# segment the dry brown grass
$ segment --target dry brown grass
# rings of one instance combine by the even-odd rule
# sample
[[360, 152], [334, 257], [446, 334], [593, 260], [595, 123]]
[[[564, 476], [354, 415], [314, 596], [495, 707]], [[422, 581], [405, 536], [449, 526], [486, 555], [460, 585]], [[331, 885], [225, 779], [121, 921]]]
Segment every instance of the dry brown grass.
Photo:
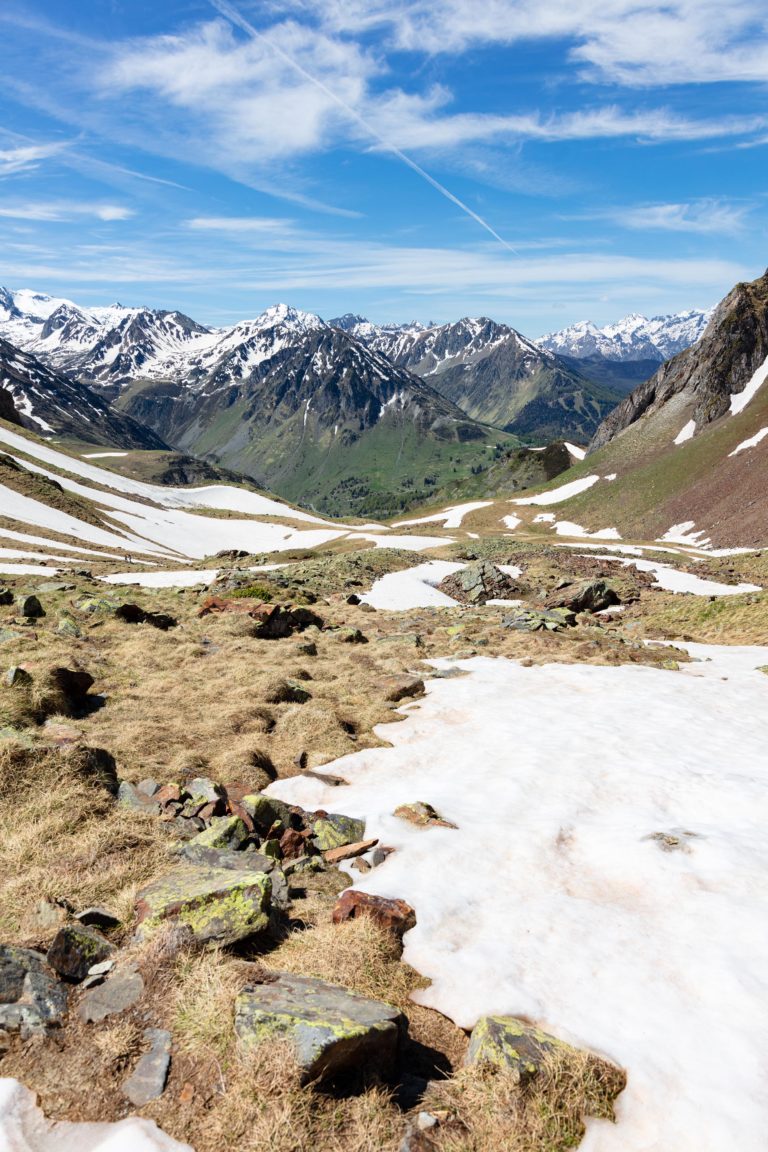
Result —
[[22, 938], [31, 911], [40, 899], [67, 903], [79, 909], [97, 903], [108, 903], [121, 916], [130, 916], [135, 890], [167, 862], [167, 844], [157, 823], [145, 818], [129, 816], [118, 808], [102, 784], [84, 771], [83, 749], [34, 749], [12, 740], [0, 743], [0, 871], [0, 939]]

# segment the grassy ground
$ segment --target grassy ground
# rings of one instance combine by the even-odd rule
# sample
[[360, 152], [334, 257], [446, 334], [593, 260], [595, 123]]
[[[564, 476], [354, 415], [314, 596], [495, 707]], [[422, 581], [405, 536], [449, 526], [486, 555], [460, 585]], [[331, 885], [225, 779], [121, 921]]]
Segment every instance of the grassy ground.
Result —
[[[62, 716], [60, 702], [33, 689], [0, 685], [0, 726], [15, 725], [0, 736], [0, 940], [44, 948], [52, 936], [35, 911], [41, 898], [78, 907], [105, 902], [123, 918], [118, 935], [145, 975], [148, 992], [137, 1008], [93, 1026], [74, 1021], [46, 1044], [14, 1041], [0, 1061], [0, 1074], [16, 1076], [38, 1093], [47, 1115], [75, 1119], [116, 1119], [130, 1111], [119, 1085], [142, 1050], [142, 1034], [148, 1024], [172, 1029], [175, 1057], [164, 1097], [142, 1110], [172, 1135], [205, 1152], [231, 1147], [270, 1152], [396, 1152], [413, 1107], [440, 1112], [442, 1120], [427, 1146], [443, 1152], [556, 1152], [578, 1143], [585, 1114], [608, 1115], [617, 1072], [593, 1059], [558, 1056], [525, 1092], [508, 1076], [460, 1069], [467, 1038], [450, 1021], [408, 999], [423, 979], [400, 960], [399, 946], [366, 919], [334, 927], [329, 911], [346, 878], [334, 870], [309, 879], [295, 897], [289, 920], [249, 946], [198, 952], [170, 932], [141, 947], [129, 942], [136, 889], [171, 866], [170, 841], [160, 821], [116, 807], [86, 749], [107, 749], [121, 778], [170, 780], [201, 773], [258, 790], [271, 778], [319, 766], [348, 752], [386, 742], [386, 724], [401, 719], [387, 698], [387, 678], [407, 671], [430, 675], [430, 657], [479, 654], [512, 657], [530, 662], [662, 663], [670, 652], [644, 646], [643, 637], [665, 634], [734, 642], [764, 641], [768, 632], [768, 593], [712, 601], [661, 593], [629, 568], [618, 576], [624, 597], [638, 597], [616, 621], [587, 620], [561, 634], [521, 634], [502, 627], [505, 609], [489, 607], [373, 612], [345, 601], [380, 575], [428, 558], [391, 550], [352, 551], [349, 544], [287, 558], [290, 567], [265, 576], [275, 597], [304, 598], [326, 625], [285, 640], [258, 639], [249, 618], [235, 614], [198, 616], [203, 591], [113, 589], [73, 576], [74, 590], [40, 594], [47, 616], [23, 625], [13, 605], [0, 608], [0, 629], [12, 633], [0, 646], [3, 667], [23, 664], [41, 685], [52, 666], [80, 667], [91, 674], [102, 705], [82, 718]], [[234, 1039], [231, 1007], [238, 990], [262, 967], [325, 978], [401, 1006], [409, 1016], [411, 1041], [399, 1084], [361, 1083], [352, 1091], [300, 1087], [288, 1051], [276, 1048], [245, 1056]], [[535, 603], [563, 581], [614, 573], [615, 567], [534, 541], [499, 536], [445, 546], [443, 557], [477, 555], [522, 566], [525, 591]], [[79, 600], [96, 593], [175, 615], [179, 626], [165, 632], [79, 611]], [[714, 574], [759, 580], [765, 561], [758, 556], [710, 561]], [[296, 680], [312, 694], [305, 704], [281, 703], [279, 686]], [[426, 1078], [431, 1084], [421, 1105], [408, 1095], [409, 1076]], [[78, 623], [80, 638], [61, 636], [56, 627], [64, 612]], [[34, 591], [38, 578], [4, 580], [16, 593]], [[368, 643], [347, 643], [345, 629], [359, 629]]]

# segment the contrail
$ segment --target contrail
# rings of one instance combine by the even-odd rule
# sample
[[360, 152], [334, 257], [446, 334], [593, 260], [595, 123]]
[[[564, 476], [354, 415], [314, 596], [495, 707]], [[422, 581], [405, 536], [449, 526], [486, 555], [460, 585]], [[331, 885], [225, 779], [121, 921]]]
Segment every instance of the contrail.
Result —
[[310, 73], [297, 61], [245, 19], [238, 10], [225, 0], [210, 0], [213, 7], [224, 17], [254, 39], [262, 41], [290, 67], [322, 92], [344, 111], [385, 149], [390, 152], [478, 224], [506, 249], [516, 255], [517, 251], [484, 219], [407, 155], [403, 151], [380, 135], [376, 128], [351, 106], [334, 92], [322, 81]]

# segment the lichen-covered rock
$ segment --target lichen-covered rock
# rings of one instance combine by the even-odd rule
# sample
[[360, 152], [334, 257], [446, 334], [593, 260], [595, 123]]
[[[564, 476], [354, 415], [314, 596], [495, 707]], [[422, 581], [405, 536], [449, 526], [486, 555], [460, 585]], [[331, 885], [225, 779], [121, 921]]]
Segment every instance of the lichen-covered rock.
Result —
[[597, 579], [568, 584], [552, 593], [547, 599], [547, 608], [565, 607], [575, 612], [597, 612], [620, 603], [620, 598], [614, 587], [603, 579]]
[[512, 599], [520, 593], [519, 585], [513, 579], [487, 560], [482, 560], [469, 563], [462, 569], [444, 578], [439, 587], [444, 593], [460, 603], [483, 604], [492, 599]]
[[208, 828], [198, 834], [189, 842], [189, 846], [195, 846], [236, 851], [248, 839], [248, 831], [242, 819], [235, 815], [230, 816], [213, 817]]
[[543, 1066], [549, 1054], [556, 1049], [569, 1050], [575, 1054], [577, 1050], [554, 1037], [514, 1017], [500, 1016], [487, 1016], [480, 1019], [473, 1030], [465, 1059], [465, 1065], [490, 1064], [510, 1070], [523, 1085], [536, 1076]]
[[576, 625], [576, 615], [572, 609], [561, 607], [544, 610], [524, 609], [503, 618], [502, 625], [517, 631], [531, 632], [540, 631], [559, 631], [568, 626]]
[[198, 941], [216, 940], [231, 943], [264, 930], [269, 922], [271, 903], [271, 881], [269, 875], [260, 871], [239, 871], [201, 866], [189, 866], [173, 872], [146, 887], [139, 893], [136, 907], [140, 937], [144, 939], [164, 923], [171, 921], [187, 927]]
[[385, 1076], [392, 1071], [399, 1047], [407, 1029], [406, 1018], [394, 1006], [352, 994], [345, 989], [316, 979], [281, 972], [272, 982], [248, 985], [237, 998], [235, 1008], [235, 1031], [244, 1045], [253, 1046], [287, 1038], [292, 1042], [304, 1082], [348, 1072], [374, 1070]]
[[44, 1033], [47, 1028], [60, 1026], [67, 1009], [68, 994], [66, 989], [47, 965], [43, 955], [33, 950], [0, 944], [0, 1031], [21, 1032], [22, 1036]]
[[48, 951], [47, 958], [49, 965], [63, 978], [77, 982], [84, 980], [91, 967], [108, 958], [113, 951], [113, 946], [94, 928], [78, 923], [63, 925], [57, 933]]
[[135, 1005], [144, 993], [144, 982], [140, 973], [130, 966], [115, 970], [104, 983], [88, 989], [81, 998], [77, 1010], [78, 1017], [85, 1023], [93, 1022], [98, 1023], [110, 1016], [119, 1014]]
[[290, 822], [291, 814], [289, 806], [278, 800], [259, 793], [254, 793], [243, 796], [239, 803], [253, 822], [257, 831], [265, 836], [279, 820], [287, 829]]
[[324, 814], [316, 818], [311, 824], [312, 844], [320, 851], [325, 851], [361, 841], [364, 837], [365, 827], [365, 821], [338, 814]]

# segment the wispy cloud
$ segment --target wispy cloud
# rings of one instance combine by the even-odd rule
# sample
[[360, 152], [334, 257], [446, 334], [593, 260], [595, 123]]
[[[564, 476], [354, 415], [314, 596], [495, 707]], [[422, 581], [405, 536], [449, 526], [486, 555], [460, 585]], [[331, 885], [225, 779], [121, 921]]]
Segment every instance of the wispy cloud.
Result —
[[623, 228], [637, 231], [691, 233], [706, 235], [735, 235], [743, 230], [752, 205], [746, 202], [732, 203], [722, 200], [705, 198], [687, 202], [625, 205], [564, 218], [568, 219], [609, 221]]
[[85, 217], [89, 217], [107, 222], [125, 221], [136, 215], [133, 210], [124, 206], [113, 204], [66, 201], [36, 202], [25, 202], [14, 203], [0, 203], [0, 217], [41, 222], [60, 222]]
[[57, 143], [42, 144], [24, 143], [8, 148], [0, 149], [0, 177], [17, 174], [38, 168], [41, 162], [53, 156], [59, 155], [70, 145], [58, 141]]

